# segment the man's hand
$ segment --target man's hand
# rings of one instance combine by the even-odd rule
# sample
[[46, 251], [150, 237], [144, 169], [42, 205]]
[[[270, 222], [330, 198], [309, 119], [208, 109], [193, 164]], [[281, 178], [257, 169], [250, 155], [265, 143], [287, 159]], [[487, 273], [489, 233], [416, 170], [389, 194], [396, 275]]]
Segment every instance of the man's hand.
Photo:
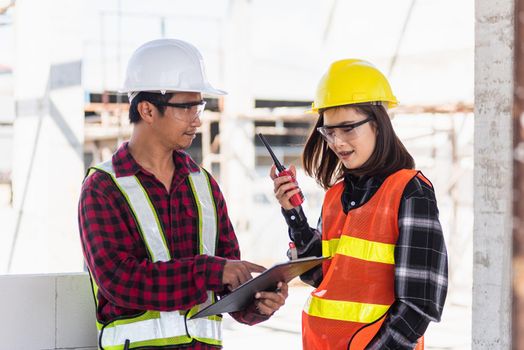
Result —
[[260, 314], [267, 315], [271, 315], [275, 312], [282, 306], [285, 304], [285, 300], [288, 296], [288, 287], [287, 283], [283, 282], [279, 282], [277, 288], [276, 292], [259, 292], [255, 294], [255, 304], [257, 309]]
[[243, 283], [251, 279], [252, 279], [251, 273], [254, 272], [260, 273], [266, 270], [266, 268], [262, 266], [246, 261], [233, 260], [227, 260], [223, 272], [222, 283], [227, 286], [229, 290], [233, 290]]

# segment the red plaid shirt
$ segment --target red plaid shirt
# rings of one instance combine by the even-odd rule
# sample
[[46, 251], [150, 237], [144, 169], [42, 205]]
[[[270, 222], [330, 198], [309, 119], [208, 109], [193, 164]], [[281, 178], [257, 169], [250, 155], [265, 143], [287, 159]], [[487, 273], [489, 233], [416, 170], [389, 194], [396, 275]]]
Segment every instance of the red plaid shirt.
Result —
[[[185, 310], [204, 302], [207, 298], [206, 291], [211, 290], [223, 295], [225, 290], [221, 280], [226, 259], [240, 259], [238, 242], [228, 216], [225, 202], [218, 185], [210, 176], [212, 190], [217, 206], [219, 237], [215, 256], [199, 255], [198, 238], [198, 213], [188, 181], [188, 174], [199, 169], [186, 152], [173, 151], [175, 168], [170, 193], [155, 176], [141, 167], [133, 158], [128, 149], [128, 144], [124, 143], [112, 157], [116, 177], [136, 175], [150, 198], [161, 223], [172, 258], [169, 262], [153, 262], [148, 259], [148, 253], [127, 203], [109, 176], [97, 171], [87, 178], [83, 184], [79, 206], [79, 225], [84, 254], [87, 265], [99, 288], [98, 297], [97, 319], [103, 323], [121, 316], [135, 315], [146, 310], [158, 310], [162, 311]], [[253, 305], [247, 311], [231, 314], [240, 322], [253, 325], [268, 318], [257, 313]], [[212, 349], [216, 347], [197, 342], [193, 342], [191, 349]]]

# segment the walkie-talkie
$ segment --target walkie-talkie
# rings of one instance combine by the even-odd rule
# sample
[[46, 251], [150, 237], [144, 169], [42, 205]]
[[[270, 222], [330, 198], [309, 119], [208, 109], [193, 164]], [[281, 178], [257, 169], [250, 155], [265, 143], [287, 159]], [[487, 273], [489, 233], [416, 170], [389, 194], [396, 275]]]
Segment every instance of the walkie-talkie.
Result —
[[[290, 176], [298, 188], [298, 184], [294, 176], [291, 171], [287, 170], [280, 162], [273, 152], [269, 144], [263, 135], [263, 134], [259, 133], [258, 135], [268, 151], [278, 171], [277, 177], [286, 176]], [[304, 201], [304, 197], [301, 191], [293, 195], [290, 199], [290, 203], [295, 207], [300, 206]]]

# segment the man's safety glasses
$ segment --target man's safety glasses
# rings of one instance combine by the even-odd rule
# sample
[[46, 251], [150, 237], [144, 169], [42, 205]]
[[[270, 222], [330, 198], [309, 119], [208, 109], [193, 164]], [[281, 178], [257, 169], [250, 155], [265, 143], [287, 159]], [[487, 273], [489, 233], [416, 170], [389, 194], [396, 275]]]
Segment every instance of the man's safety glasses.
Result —
[[181, 110], [182, 113], [178, 114], [179, 113], [175, 114], [175, 118], [186, 122], [191, 123], [197, 118], [200, 117], [205, 108], [206, 102], [205, 100], [196, 101], [192, 102], [178, 103], [173, 103], [158, 101], [148, 101], [152, 104], [158, 106], [172, 107]]
[[372, 120], [372, 118], [365, 118], [367, 119], [353, 123], [342, 124], [330, 126], [328, 125], [323, 126], [316, 129], [327, 143], [334, 144], [337, 138], [344, 142], [348, 142], [354, 140], [359, 136], [359, 132], [358, 127]]

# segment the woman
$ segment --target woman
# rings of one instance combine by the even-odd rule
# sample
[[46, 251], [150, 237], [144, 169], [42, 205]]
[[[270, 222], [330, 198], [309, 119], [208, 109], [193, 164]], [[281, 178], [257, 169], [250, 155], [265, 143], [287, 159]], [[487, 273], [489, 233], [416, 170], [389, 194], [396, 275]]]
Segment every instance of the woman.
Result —
[[304, 307], [302, 325], [303, 349], [423, 349], [423, 335], [430, 321], [440, 321], [447, 290], [447, 253], [438, 216], [438, 209], [432, 185], [420, 172], [414, 169], [414, 161], [393, 130], [386, 108], [397, 106], [397, 102], [385, 77], [371, 64], [362, 60], [349, 59], [334, 62], [320, 81], [312, 110], [318, 113], [318, 119], [306, 143], [302, 158], [305, 171], [327, 190], [317, 230], [310, 228], [301, 207], [294, 208], [288, 199], [300, 191], [289, 176], [278, 177], [273, 166], [270, 175], [274, 182], [275, 195], [281, 206], [299, 257], [322, 255], [332, 257], [320, 267], [300, 277], [315, 288]]

